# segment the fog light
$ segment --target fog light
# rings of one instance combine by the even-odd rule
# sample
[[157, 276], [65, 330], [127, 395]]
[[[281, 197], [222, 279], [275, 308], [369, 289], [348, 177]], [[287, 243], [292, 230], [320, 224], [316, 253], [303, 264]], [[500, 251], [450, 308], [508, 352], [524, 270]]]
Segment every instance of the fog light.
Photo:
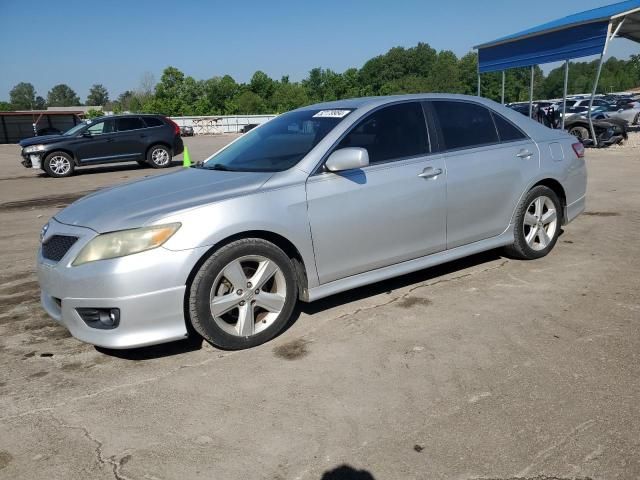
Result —
[[119, 325], [120, 317], [120, 310], [117, 308], [77, 308], [76, 310], [82, 319], [89, 327], [99, 329], [114, 329]]

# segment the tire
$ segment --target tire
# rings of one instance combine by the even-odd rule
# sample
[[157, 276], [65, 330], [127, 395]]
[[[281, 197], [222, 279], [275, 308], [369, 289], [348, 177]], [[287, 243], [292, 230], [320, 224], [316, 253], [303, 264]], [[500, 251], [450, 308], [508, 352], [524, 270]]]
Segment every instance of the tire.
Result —
[[154, 145], [150, 147], [147, 153], [147, 163], [154, 168], [166, 168], [171, 166], [172, 162], [172, 157], [171, 152], [169, 148], [163, 145]]
[[292, 260], [279, 248], [266, 240], [252, 238], [238, 240], [224, 246], [214, 253], [205, 261], [196, 274], [189, 290], [188, 305], [191, 323], [194, 330], [210, 343], [217, 347], [228, 350], [238, 350], [254, 347], [272, 339], [288, 324], [296, 303], [298, 288]]
[[73, 175], [75, 166], [73, 158], [68, 154], [64, 152], [53, 152], [45, 157], [42, 167], [43, 169], [50, 177], [57, 178], [67, 177]]
[[515, 258], [530, 260], [546, 256], [554, 247], [560, 232], [562, 215], [561, 204], [555, 192], [546, 186], [536, 186], [527, 193], [521, 201], [516, 210], [514, 233], [514, 243], [506, 249], [508, 255]]
[[568, 133], [572, 135], [583, 141], [589, 139], [590, 137], [588, 129], [584, 127], [580, 126], [575, 126], [570, 129]]
[[632, 123], [634, 125], [640, 125], [640, 113], [637, 113]]

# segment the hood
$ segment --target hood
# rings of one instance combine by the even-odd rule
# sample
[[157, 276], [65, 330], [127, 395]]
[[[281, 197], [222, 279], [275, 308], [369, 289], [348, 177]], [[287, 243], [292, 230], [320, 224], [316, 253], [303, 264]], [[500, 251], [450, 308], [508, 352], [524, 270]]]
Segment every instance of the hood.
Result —
[[53, 217], [59, 222], [70, 225], [88, 227], [100, 233], [140, 227], [170, 214], [256, 191], [262, 185], [274, 174], [267, 172], [228, 172], [193, 168], [189, 168], [165, 175], [152, 176], [144, 179], [98, 191], [76, 201]]
[[33, 145], [53, 143], [71, 138], [67, 136], [61, 135], [44, 135], [40, 136], [36, 136], [20, 140], [19, 145], [24, 148], [24, 147]]

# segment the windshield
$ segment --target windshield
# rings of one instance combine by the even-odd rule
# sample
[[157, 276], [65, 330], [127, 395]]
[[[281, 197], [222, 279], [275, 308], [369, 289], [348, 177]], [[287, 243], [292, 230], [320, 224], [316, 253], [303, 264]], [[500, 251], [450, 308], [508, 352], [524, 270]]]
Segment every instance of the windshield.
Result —
[[294, 111], [275, 118], [259, 128], [250, 131], [228, 147], [206, 161], [203, 168], [209, 169], [231, 171], [249, 171], [272, 172], [282, 171], [293, 167], [339, 123], [351, 113], [352, 109], [326, 110], [316, 110]]
[[88, 124], [84, 122], [81, 122], [70, 129], [63, 133], [63, 135], [67, 136], [76, 134], [77, 133], [86, 127]]

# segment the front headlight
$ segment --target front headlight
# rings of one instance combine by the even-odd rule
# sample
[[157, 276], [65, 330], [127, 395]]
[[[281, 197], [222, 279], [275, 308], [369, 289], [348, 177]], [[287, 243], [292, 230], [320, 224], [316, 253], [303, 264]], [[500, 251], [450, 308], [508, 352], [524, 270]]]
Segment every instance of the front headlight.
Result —
[[46, 146], [41, 144], [39, 145], [35, 145], [29, 146], [24, 149], [25, 153], [32, 153], [44, 151], [46, 147]]
[[168, 224], [114, 232], [100, 235], [91, 240], [80, 252], [71, 265], [76, 266], [90, 262], [121, 257], [145, 251], [159, 247], [167, 241], [181, 227], [180, 223]]

